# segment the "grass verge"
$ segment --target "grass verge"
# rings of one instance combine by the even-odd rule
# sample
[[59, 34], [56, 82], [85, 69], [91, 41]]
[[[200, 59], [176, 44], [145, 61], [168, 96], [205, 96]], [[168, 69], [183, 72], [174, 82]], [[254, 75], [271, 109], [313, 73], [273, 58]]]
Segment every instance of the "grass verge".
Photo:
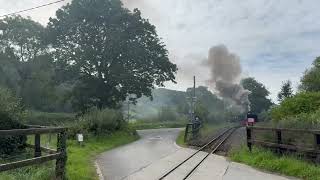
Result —
[[[94, 161], [97, 155], [103, 152], [111, 149], [134, 141], [138, 139], [138, 136], [133, 134], [132, 132], [120, 131], [108, 136], [93, 136], [86, 139], [84, 146], [80, 147], [75, 140], [68, 140], [67, 148], [68, 148], [67, 175], [68, 180], [94, 180], [98, 179], [94, 165]], [[22, 168], [15, 170], [5, 172], [0, 174], [0, 179], [11, 180], [17, 180], [15, 179], [24, 180], [49, 180], [53, 179], [54, 175], [55, 162], [50, 162], [44, 164]], [[52, 137], [49, 147], [55, 147], [56, 141], [56, 137]], [[42, 136], [41, 143], [45, 145], [44, 143], [48, 143], [47, 136]], [[33, 141], [32, 137], [30, 137], [29, 141]]]
[[296, 177], [308, 180], [320, 180], [320, 167], [316, 165], [309, 163], [298, 158], [293, 156], [283, 155], [285, 156], [279, 156], [275, 154], [269, 150], [261, 148], [255, 147], [251, 152], [245, 147], [240, 148], [242, 149], [231, 151], [230, 156], [231, 160], [238, 162], [243, 163], [256, 168], [273, 172], [278, 173], [284, 175]]
[[180, 131], [180, 132], [176, 140], [176, 144], [182, 147], [187, 147], [187, 145], [184, 141], [185, 130], [184, 130]]

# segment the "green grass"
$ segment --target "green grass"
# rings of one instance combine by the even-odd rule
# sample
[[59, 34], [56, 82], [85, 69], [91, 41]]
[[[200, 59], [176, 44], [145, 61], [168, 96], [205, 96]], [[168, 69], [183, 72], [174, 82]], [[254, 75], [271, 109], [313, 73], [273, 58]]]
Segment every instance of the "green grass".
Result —
[[184, 141], [185, 130], [182, 130], [179, 134], [176, 140], [176, 144], [177, 144], [182, 147], [186, 147], [187, 145]]
[[151, 129], [168, 128], [178, 128], [185, 127], [187, 123], [186, 121], [168, 121], [164, 122], [156, 121], [137, 121], [129, 124], [130, 127], [137, 130], [147, 129]]
[[79, 146], [76, 141], [71, 141], [67, 144], [69, 145], [68, 152], [67, 173], [67, 177], [71, 180], [88, 180], [97, 179], [96, 170], [93, 164], [95, 157], [99, 154], [103, 152], [111, 149], [134, 141], [138, 139], [137, 135], [132, 135], [127, 132], [115, 132], [112, 136], [100, 137], [93, 137], [87, 140], [83, 148]]
[[[80, 146], [75, 140], [68, 140], [67, 145], [68, 154], [67, 169], [67, 178], [70, 180], [94, 180], [98, 179], [94, 165], [94, 161], [97, 155], [103, 152], [111, 149], [134, 141], [139, 137], [131, 132], [120, 131], [108, 136], [107, 135], [98, 137], [97, 136], [93, 136], [86, 139], [85, 140], [84, 146]], [[0, 174], [0, 179], [9, 180], [49, 180], [53, 179], [54, 175], [54, 170], [55, 166], [54, 162], [49, 162], [49, 163], [33, 166], [23, 168], [6, 172]], [[48, 139], [49, 135], [41, 136], [41, 144], [44, 145], [49, 142], [49, 147], [56, 148], [56, 136], [52, 136], [50, 142]], [[33, 136], [28, 137], [28, 142], [31, 143], [34, 141]]]
[[297, 157], [293, 156], [283, 155], [285, 156], [279, 156], [268, 150], [261, 148], [254, 147], [251, 153], [246, 147], [242, 147], [241, 149], [232, 151], [230, 155], [231, 160], [249, 165], [250, 166], [264, 170], [279, 173], [284, 175], [296, 177], [301, 178], [307, 180], [320, 180], [320, 166], [315, 165], [302, 160]]

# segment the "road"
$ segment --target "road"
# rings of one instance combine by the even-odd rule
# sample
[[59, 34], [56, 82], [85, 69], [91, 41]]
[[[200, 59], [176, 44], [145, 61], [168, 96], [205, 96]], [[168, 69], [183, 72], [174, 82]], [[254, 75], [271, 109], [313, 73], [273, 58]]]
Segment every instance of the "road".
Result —
[[[188, 148], [182, 148], [175, 145], [175, 141], [181, 129], [160, 129], [156, 130], [143, 130], [138, 132], [142, 139], [132, 143], [112, 150], [104, 153], [98, 157], [97, 161], [105, 180], [156, 180], [196, 151]], [[229, 180], [288, 180], [293, 178], [284, 177], [260, 171], [242, 164], [231, 162], [225, 157], [212, 154], [188, 179], [193, 180], [210, 180], [214, 179]], [[166, 180], [181, 180], [194, 166], [198, 162], [206, 155], [205, 151], [200, 153], [167, 177]]]
[[165, 157], [177, 151], [180, 148], [174, 143], [181, 129], [158, 129], [156, 130], [143, 130], [137, 131], [141, 138], [137, 141], [127, 145], [109, 151], [102, 154], [98, 157], [97, 162], [101, 170], [103, 177], [107, 180], [119, 180], [124, 179], [130, 175], [146, 167], [152, 163]]

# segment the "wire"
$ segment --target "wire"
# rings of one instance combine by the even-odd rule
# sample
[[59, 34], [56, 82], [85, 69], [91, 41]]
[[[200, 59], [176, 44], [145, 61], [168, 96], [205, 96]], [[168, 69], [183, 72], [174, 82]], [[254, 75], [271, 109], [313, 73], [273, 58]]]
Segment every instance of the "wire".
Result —
[[65, 1], [66, 0], [60, 0], [58, 1], [53, 2], [46, 4], [45, 4], [31, 8], [22, 10], [15, 12], [3, 15], [0, 16], [0, 18], [13, 15], [23, 12], [29, 11], [40, 8], [51, 5]]

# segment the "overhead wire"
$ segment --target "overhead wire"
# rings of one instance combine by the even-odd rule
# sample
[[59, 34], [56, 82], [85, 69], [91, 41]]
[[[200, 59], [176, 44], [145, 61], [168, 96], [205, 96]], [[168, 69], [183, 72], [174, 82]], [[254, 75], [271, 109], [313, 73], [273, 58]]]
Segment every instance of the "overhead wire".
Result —
[[36, 9], [37, 9], [48, 6], [59, 3], [64, 1], [66, 0], [59, 0], [57, 1], [45, 4], [30, 8], [14, 12], [2, 15], [0, 15], [0, 19], [1, 18], [5, 17], [10, 16], [24, 12], [30, 11]]

